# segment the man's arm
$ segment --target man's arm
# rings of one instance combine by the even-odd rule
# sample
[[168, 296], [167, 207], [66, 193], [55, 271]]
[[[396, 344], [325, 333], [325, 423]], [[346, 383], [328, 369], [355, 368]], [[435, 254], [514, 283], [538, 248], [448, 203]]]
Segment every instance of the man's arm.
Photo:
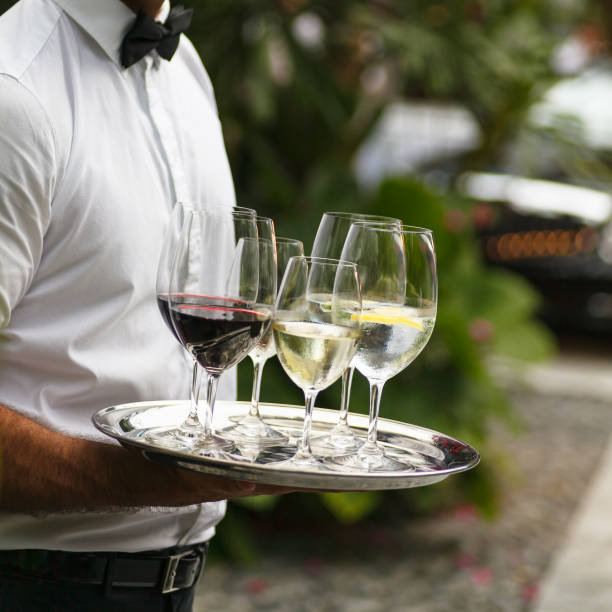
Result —
[[252, 495], [286, 493], [288, 489], [266, 486], [220, 478], [159, 465], [145, 459], [138, 453], [129, 451], [119, 446], [69, 437], [50, 430], [7, 408], [0, 405], [0, 509], [27, 512], [43, 512], [81, 510], [98, 510], [150, 506], [182, 506], [198, 503]]

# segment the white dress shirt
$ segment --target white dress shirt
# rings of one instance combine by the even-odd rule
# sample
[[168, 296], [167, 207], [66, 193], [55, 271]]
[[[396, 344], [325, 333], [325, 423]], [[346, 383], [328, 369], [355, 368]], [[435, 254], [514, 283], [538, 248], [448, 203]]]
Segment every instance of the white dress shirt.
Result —
[[[234, 204], [235, 195], [210, 81], [194, 48], [184, 36], [171, 62], [153, 52], [126, 70], [118, 62], [121, 40], [136, 15], [118, 0], [21, 0], [0, 18], [0, 402], [50, 429], [73, 436], [115, 443], [93, 429], [91, 414], [105, 407], [127, 402], [188, 397], [190, 369], [184, 352], [162, 321], [155, 302], [156, 265], [170, 210], [177, 200]], [[226, 508], [224, 502], [179, 508], [152, 508], [123, 512], [62, 513], [41, 517], [0, 512], [0, 548], [137, 551], [202, 541], [211, 537]], [[218, 397], [235, 397], [235, 374], [222, 378]], [[167, 1], [160, 18], [169, 12]]]

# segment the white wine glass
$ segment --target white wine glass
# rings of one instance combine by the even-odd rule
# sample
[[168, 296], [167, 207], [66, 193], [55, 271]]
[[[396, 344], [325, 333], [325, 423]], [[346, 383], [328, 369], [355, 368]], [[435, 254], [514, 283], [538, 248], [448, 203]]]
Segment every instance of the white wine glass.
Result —
[[305, 398], [305, 413], [302, 436], [295, 455], [291, 459], [273, 464], [278, 467], [326, 469], [324, 465], [312, 452], [310, 445], [313, 411], [317, 393], [341, 377], [342, 373], [354, 355], [361, 336], [360, 329], [361, 300], [357, 268], [355, 264], [330, 259], [306, 257], [291, 257], [284, 275], [277, 300], [277, 306], [272, 328], [278, 358], [283, 368], [291, 380], [303, 390]]
[[[402, 224], [401, 220], [391, 217], [379, 215], [361, 213], [339, 212], [332, 211], [324, 213], [319, 224], [310, 256], [336, 259], [340, 259], [347, 235], [352, 223], [359, 221], [394, 225], [398, 227]], [[351, 363], [346, 369], [342, 376], [341, 399], [338, 420], [334, 427], [324, 435], [316, 437], [311, 443], [319, 454], [331, 454], [343, 451], [352, 451], [362, 444], [362, 440], [356, 436], [348, 424], [351, 385], [354, 371], [354, 367]]]
[[332, 458], [331, 463], [342, 467], [370, 472], [404, 470], [411, 470], [410, 457], [406, 452], [402, 461], [401, 453], [394, 450], [393, 457], [387, 456], [377, 438], [377, 428], [381, 396], [385, 382], [405, 369], [420, 353], [428, 342], [434, 328], [437, 306], [437, 275], [433, 235], [430, 230], [408, 226], [392, 227], [358, 222], [351, 225], [341, 258], [358, 263], [363, 304], [362, 317], [362, 337], [352, 364], [365, 376], [370, 385], [370, 405], [367, 441], [354, 454]]

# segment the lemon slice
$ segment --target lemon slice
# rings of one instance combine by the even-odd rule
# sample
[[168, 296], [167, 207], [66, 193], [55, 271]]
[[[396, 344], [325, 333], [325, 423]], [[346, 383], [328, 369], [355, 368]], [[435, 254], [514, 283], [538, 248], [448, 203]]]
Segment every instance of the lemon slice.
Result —
[[[424, 329], [422, 323], [407, 316], [404, 309], [389, 306], [365, 310], [361, 313], [361, 322], [370, 322], [394, 325], [408, 325], [420, 330]], [[360, 317], [355, 314], [350, 318], [354, 320]]]

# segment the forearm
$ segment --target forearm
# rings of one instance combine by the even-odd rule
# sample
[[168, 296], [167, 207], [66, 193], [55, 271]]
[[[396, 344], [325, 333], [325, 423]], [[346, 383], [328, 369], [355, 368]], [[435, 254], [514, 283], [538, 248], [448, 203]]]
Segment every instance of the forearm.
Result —
[[69, 437], [47, 429], [9, 409], [0, 405], [0, 440], [2, 455], [2, 475], [0, 495], [0, 506], [5, 509], [18, 510], [54, 510], [139, 505], [146, 505], [148, 500], [138, 491], [142, 486], [143, 477], [152, 485], [151, 470], [141, 470], [140, 478], [127, 487], [130, 475], [135, 476], [143, 459], [115, 446]]
[[250, 484], [207, 476], [155, 464], [146, 460], [137, 453], [128, 451], [118, 446], [69, 437], [50, 430], [5, 407], [0, 405], [0, 443], [1, 455], [0, 508], [13, 511], [35, 512], [44, 511], [96, 510], [126, 507], [159, 506], [180, 506], [232, 497], [282, 491], [254, 487]]

